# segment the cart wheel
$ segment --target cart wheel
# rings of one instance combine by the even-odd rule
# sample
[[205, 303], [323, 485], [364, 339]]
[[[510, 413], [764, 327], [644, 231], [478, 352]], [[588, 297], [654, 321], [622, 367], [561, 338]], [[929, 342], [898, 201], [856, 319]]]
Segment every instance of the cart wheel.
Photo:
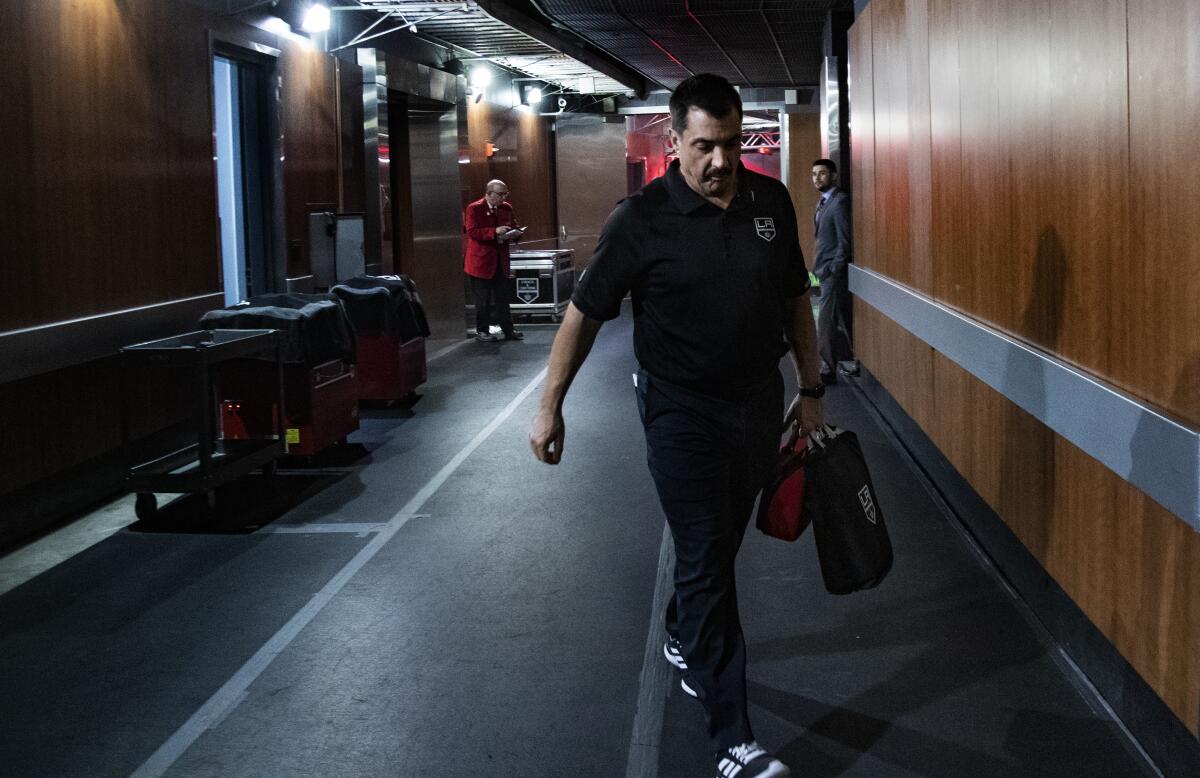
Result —
[[557, 314], [553, 314], [552, 313], [551, 318], [554, 323], [560, 323], [562, 319], [561, 315]]
[[209, 511], [215, 510], [217, 502], [217, 495], [215, 490], [210, 490], [205, 493], [206, 501]]
[[135, 514], [139, 520], [148, 521], [154, 517], [157, 511], [157, 502], [154, 493], [137, 493], [135, 503]]

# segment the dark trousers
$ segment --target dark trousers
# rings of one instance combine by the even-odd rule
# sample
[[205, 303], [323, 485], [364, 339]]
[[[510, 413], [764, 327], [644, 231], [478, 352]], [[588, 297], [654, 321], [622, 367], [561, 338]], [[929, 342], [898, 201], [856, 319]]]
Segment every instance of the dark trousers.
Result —
[[717, 399], [665, 383], [641, 370], [638, 374], [638, 400], [646, 437], [648, 465], [673, 537], [676, 556], [674, 576], [675, 592], [664, 615], [667, 632], [681, 642], [689, 681], [703, 703], [713, 751], [753, 740], [747, 712], [745, 668], [745, 643], [740, 623], [735, 577], [735, 562], [757, 493], [771, 474], [780, 440], [783, 412], [783, 383], [778, 372], [736, 400]]
[[495, 276], [487, 279], [470, 276], [476, 315], [476, 332], [487, 333], [493, 322], [501, 327], [502, 331], [511, 334], [514, 330], [509, 307], [512, 297], [512, 280], [507, 278], [498, 262]]
[[851, 296], [848, 287], [848, 276], [844, 272], [821, 279], [819, 307], [817, 322], [818, 352], [826, 370], [831, 372], [836, 370], [838, 362], [854, 359], [852, 348]]

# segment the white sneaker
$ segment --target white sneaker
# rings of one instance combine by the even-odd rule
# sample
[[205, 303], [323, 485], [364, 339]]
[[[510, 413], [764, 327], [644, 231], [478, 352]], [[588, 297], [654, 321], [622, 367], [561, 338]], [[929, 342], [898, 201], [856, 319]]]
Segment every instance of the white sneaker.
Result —
[[676, 638], [668, 637], [663, 647], [663, 653], [668, 662], [681, 671], [687, 671], [687, 664], [685, 659], [682, 654], [682, 647], [680, 642]]
[[728, 749], [718, 756], [716, 778], [781, 778], [791, 775], [789, 768], [752, 741]]

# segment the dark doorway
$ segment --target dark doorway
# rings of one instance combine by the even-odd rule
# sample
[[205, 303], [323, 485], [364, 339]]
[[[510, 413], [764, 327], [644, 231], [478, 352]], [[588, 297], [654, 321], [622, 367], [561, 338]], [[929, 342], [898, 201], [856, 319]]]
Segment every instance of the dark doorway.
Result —
[[213, 89], [218, 201], [223, 279], [226, 305], [231, 305], [255, 295], [275, 291], [271, 203], [272, 181], [271, 177], [269, 115], [267, 110], [271, 64], [258, 61], [231, 48], [218, 50], [213, 56]]

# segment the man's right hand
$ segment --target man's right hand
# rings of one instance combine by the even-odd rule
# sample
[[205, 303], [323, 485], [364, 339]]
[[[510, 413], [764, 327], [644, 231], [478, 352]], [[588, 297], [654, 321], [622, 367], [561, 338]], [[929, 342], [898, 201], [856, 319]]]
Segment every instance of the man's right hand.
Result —
[[510, 227], [501, 225], [495, 228], [495, 233], [497, 238], [501, 238], [505, 235], [510, 231]]
[[530, 444], [536, 458], [544, 463], [553, 465], [558, 463], [561, 458], [565, 432], [565, 425], [561, 412], [555, 409], [540, 409], [534, 419], [530, 434]]

